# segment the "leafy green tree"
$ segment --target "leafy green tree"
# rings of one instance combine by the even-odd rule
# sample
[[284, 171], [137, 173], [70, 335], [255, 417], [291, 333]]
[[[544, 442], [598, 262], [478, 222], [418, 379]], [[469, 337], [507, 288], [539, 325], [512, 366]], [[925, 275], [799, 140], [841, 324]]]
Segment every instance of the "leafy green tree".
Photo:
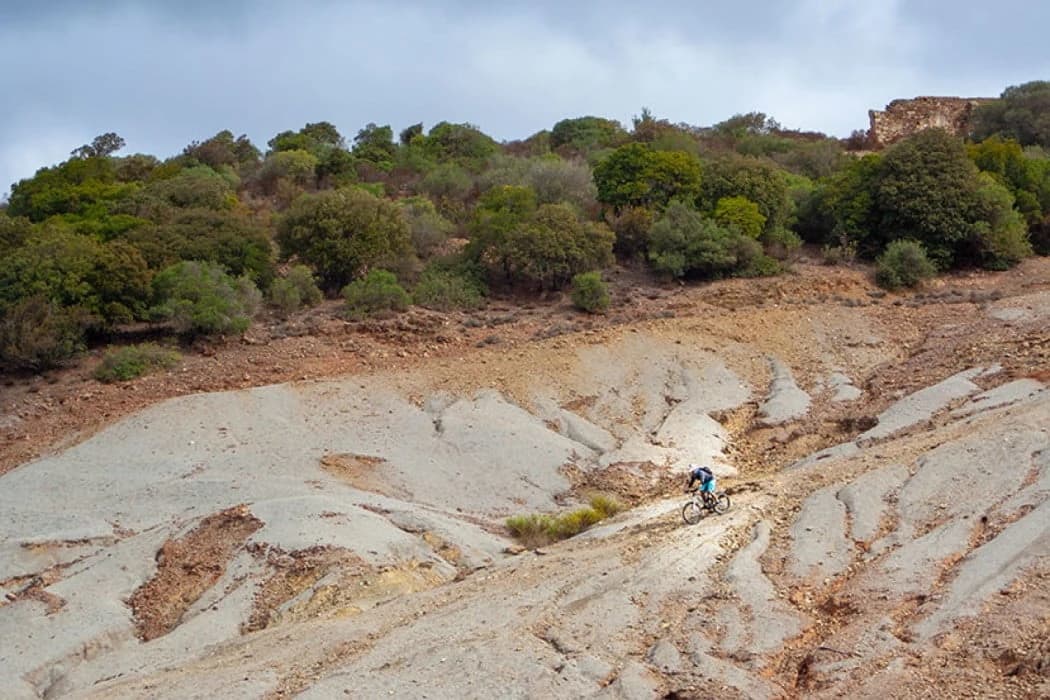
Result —
[[1004, 140], [996, 134], [981, 142], [967, 146], [967, 153], [982, 172], [990, 173], [1007, 186], [1016, 201], [1016, 205], [1030, 226], [1037, 226], [1042, 220], [1044, 213], [1050, 212], [1050, 159], [1028, 157], [1018, 142], [1011, 139]]
[[424, 128], [422, 123], [418, 123], [407, 127], [399, 133], [399, 141], [402, 146], [406, 146], [413, 142], [414, 140], [423, 136]]
[[663, 207], [673, 198], [694, 198], [699, 194], [701, 186], [701, 167], [696, 158], [684, 152], [654, 151], [644, 144], [630, 143], [617, 149], [595, 166], [594, 175], [598, 200], [616, 210], [631, 206]]
[[713, 217], [718, 224], [730, 228], [734, 228], [739, 232], [753, 239], [759, 238], [763, 231], [766, 218], [760, 211], [758, 205], [745, 197], [737, 196], [721, 198], [716, 204]]
[[593, 116], [585, 116], [576, 118], [564, 119], [556, 123], [550, 131], [550, 146], [551, 150], [580, 154], [585, 154], [601, 148], [613, 148], [625, 142], [628, 135], [620, 123], [616, 121]]
[[281, 182], [289, 183], [300, 188], [308, 187], [314, 184], [320, 162], [317, 156], [309, 151], [301, 149], [279, 151], [269, 154], [263, 163], [259, 173], [259, 181], [264, 191], [270, 194], [277, 193]]
[[24, 244], [0, 260], [0, 305], [12, 305], [23, 299], [37, 296], [59, 307], [80, 309], [93, 316], [93, 325], [107, 326], [141, 317], [149, 294], [150, 273], [138, 250], [123, 241], [103, 243], [94, 238], [77, 234], [60, 225], [46, 225], [31, 233]]
[[246, 275], [262, 289], [268, 288], [275, 275], [273, 253], [268, 231], [237, 210], [187, 209], [176, 212], [172, 220], [166, 223], [134, 229], [120, 238], [138, 247], [151, 269], [162, 269], [182, 260], [207, 261], [217, 263], [234, 276]]
[[409, 226], [401, 210], [396, 204], [354, 187], [305, 195], [295, 201], [277, 225], [277, 240], [284, 258], [295, 256], [315, 270], [323, 289], [339, 289], [367, 269], [380, 266], [393, 266], [411, 253]]
[[209, 262], [183, 261], [163, 270], [152, 280], [155, 303], [150, 313], [155, 320], [171, 322], [178, 332], [189, 335], [222, 335], [230, 333], [242, 333], [248, 328], [261, 300], [261, 293], [247, 277], [233, 278], [227, 275], [219, 265]]
[[345, 150], [346, 146], [345, 141], [334, 125], [325, 121], [314, 123], [309, 123], [297, 132], [285, 131], [278, 134], [267, 143], [271, 153], [285, 151], [305, 150], [321, 160], [328, 151], [336, 149]]
[[111, 159], [98, 157], [79, 159], [75, 158], [53, 167], [40, 169], [34, 176], [13, 185], [8, 204], [8, 215], [13, 216], [24, 216], [36, 223], [55, 215], [98, 216], [111, 212], [117, 204], [133, 195], [140, 186], [135, 183], [117, 182], [115, 164]]
[[431, 128], [422, 144], [429, 157], [439, 163], [453, 161], [470, 170], [479, 170], [487, 158], [499, 153], [499, 145], [490, 137], [482, 132], [477, 126], [470, 124], [454, 124], [447, 122], [440, 122]]
[[143, 192], [143, 197], [153, 197], [175, 208], [204, 208], [217, 210], [233, 208], [237, 201], [234, 191], [227, 180], [209, 166], [197, 166], [183, 170], [174, 177], [150, 183]]
[[533, 285], [546, 289], [562, 287], [578, 272], [600, 268], [610, 261], [614, 236], [606, 226], [580, 220], [571, 207], [564, 204], [537, 205], [534, 192], [530, 188], [507, 186], [492, 190], [483, 197], [476, 210], [467, 254], [492, 273], [500, 273], [507, 282]]
[[1050, 81], [1033, 81], [1021, 85], [1008, 87], [999, 99], [976, 107], [971, 119], [973, 139], [980, 141], [994, 135], [1015, 140], [1024, 146], [1035, 145], [1050, 147]]
[[974, 257], [981, 266], [989, 269], [1004, 270], [1015, 265], [1034, 252], [1028, 236], [1028, 228], [1022, 216], [1014, 207], [1014, 199], [1007, 187], [988, 173], [981, 173], [977, 193], [977, 220], [975, 224], [975, 239], [976, 249]]
[[977, 169], [967, 156], [963, 143], [942, 129], [928, 129], [898, 143], [889, 149], [883, 157], [875, 197], [877, 216], [876, 226], [868, 232], [867, 242], [876, 241], [880, 250], [892, 239], [910, 238], [922, 244], [928, 256], [938, 267], [947, 268], [954, 262], [956, 249], [974, 234], [975, 210], [978, 184]]
[[865, 243], [865, 253], [872, 257], [882, 249], [878, 241], [867, 241], [870, 232], [878, 227], [878, 214], [876, 206], [876, 191], [882, 168], [882, 155], [871, 154], [851, 162], [848, 167], [831, 178], [826, 185], [815, 193], [816, 200], [810, 204], [810, 208], [802, 213], [811, 224], [810, 234], [804, 236], [809, 242], [843, 245], [859, 245]]
[[401, 312], [406, 311], [411, 302], [411, 298], [398, 282], [397, 277], [391, 272], [381, 269], [373, 269], [363, 278], [354, 281], [344, 287], [342, 293], [346, 301], [347, 315], [352, 318], [361, 318], [385, 311]]
[[675, 201], [670, 204], [662, 216], [651, 228], [648, 256], [654, 269], [678, 277], [693, 275], [705, 277], [720, 277], [732, 274], [752, 274], [761, 264], [775, 271], [775, 263], [770, 265], [757, 242], [735, 230], [722, 226], [681, 201]]
[[385, 170], [392, 168], [396, 150], [396, 146], [393, 141], [393, 129], [388, 125], [378, 126], [372, 122], [357, 132], [352, 151], [354, 157], [358, 159], [368, 161]]
[[713, 212], [719, 200], [729, 197], [744, 197], [757, 204], [759, 211], [765, 218], [764, 231], [787, 225], [791, 214], [792, 203], [788, 194], [788, 182], [782, 171], [774, 165], [761, 159], [736, 155], [729, 155], [705, 163], [703, 180], [699, 200], [703, 210]]
[[100, 158], [105, 158], [122, 149], [125, 145], [124, 139], [114, 132], [109, 132], [95, 137], [91, 143], [79, 147], [71, 152], [71, 157], [77, 159]]
[[192, 141], [183, 151], [184, 155], [212, 168], [217, 169], [223, 166], [230, 166], [236, 168], [245, 165], [259, 162], [261, 154], [258, 148], [253, 145], [245, 134], [235, 138], [232, 132], [228, 130], [222, 130], [210, 138], [203, 141]]

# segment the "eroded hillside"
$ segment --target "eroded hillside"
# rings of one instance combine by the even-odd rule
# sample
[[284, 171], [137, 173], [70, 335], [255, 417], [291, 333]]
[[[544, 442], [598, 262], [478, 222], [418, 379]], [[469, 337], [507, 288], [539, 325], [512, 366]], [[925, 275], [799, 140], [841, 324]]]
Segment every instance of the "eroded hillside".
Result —
[[[70, 432], [130, 412], [78, 444], [16, 467], [0, 478], [0, 631], [4, 697], [364, 697], [729, 697], [978, 695], [982, 697], [1040, 696], [1048, 692], [1050, 425], [1050, 265], [1038, 258], [1005, 275], [947, 278], [918, 296], [883, 296], [855, 272], [803, 267], [795, 278], [737, 281], [641, 296], [608, 322], [550, 332], [566, 321], [542, 306], [495, 325], [426, 315], [375, 326], [266, 339], [193, 361], [188, 372], [144, 379], [127, 389], [70, 390], [71, 380], [14, 392], [4, 457], [11, 463]], [[593, 488], [617, 493], [634, 508], [566, 542], [532, 552], [515, 546], [501, 524], [509, 514], [562, 509]], [[681, 474], [691, 461], [712, 461], [735, 500], [732, 511], [688, 528], [679, 517]], [[334, 378], [184, 395], [137, 411], [159, 397], [258, 381], [263, 366], [267, 382], [351, 372]], [[62, 409], [33, 411], [47, 399]]]

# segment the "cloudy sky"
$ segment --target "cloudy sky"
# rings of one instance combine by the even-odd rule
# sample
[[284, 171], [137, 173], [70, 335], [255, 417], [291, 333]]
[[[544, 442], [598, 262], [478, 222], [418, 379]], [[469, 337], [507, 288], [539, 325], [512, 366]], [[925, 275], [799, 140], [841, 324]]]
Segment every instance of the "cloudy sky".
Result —
[[1050, 77], [1045, 31], [1050, 24], [1050, 3], [1032, 0], [801, 0], [699, 1], [691, 0], [540, 0], [511, 3], [471, 0], [373, 2], [346, 0], [211, 0], [0, 0], [0, 187], [66, 158], [70, 150], [101, 133], [114, 130], [128, 140], [126, 151], [168, 156], [222, 129], [246, 134], [261, 146], [277, 132], [321, 120], [331, 121], [350, 139], [365, 122], [390, 123], [397, 131], [414, 122], [470, 121], [499, 139], [524, 138], [564, 117], [596, 114], [628, 122], [645, 105], [661, 118], [706, 126], [740, 112], [763, 110], [787, 126], [843, 135], [867, 125], [867, 112], [895, 98], [922, 95], [995, 96], [1008, 85]]

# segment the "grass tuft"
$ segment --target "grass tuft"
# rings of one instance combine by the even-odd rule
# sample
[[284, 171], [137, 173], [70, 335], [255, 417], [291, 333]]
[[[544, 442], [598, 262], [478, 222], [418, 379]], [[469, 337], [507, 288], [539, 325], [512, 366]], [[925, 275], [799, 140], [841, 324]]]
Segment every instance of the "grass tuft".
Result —
[[590, 496], [588, 505], [556, 515], [541, 514], [537, 513], [513, 516], [507, 519], [505, 524], [510, 532], [524, 547], [538, 547], [575, 536], [601, 521], [621, 511], [623, 507], [615, 498], [602, 494], [595, 494]]

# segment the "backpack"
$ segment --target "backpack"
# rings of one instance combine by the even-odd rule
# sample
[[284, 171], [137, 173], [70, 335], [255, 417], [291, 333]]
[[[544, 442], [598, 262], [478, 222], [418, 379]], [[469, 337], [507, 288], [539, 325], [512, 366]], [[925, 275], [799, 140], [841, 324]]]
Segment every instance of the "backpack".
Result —
[[698, 466], [694, 471], [695, 476], [700, 480], [705, 483], [709, 480], [714, 477], [713, 473], [708, 467], [704, 466]]

